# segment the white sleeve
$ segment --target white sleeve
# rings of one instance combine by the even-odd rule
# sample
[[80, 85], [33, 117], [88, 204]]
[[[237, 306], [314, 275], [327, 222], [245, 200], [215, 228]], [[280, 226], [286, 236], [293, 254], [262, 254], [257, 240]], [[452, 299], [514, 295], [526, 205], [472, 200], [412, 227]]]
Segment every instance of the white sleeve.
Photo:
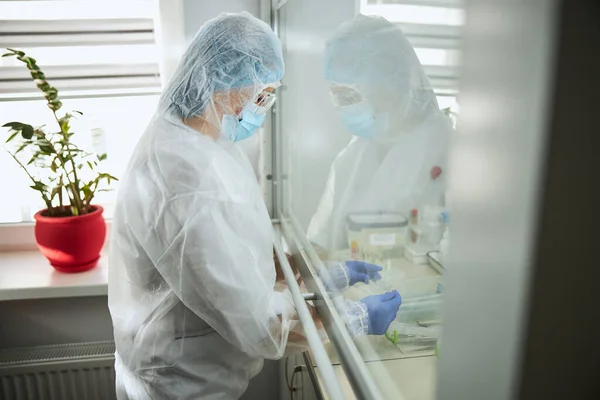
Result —
[[[160, 226], [164, 227], [168, 239], [163, 253], [154, 262], [161, 275], [184, 305], [209, 324], [227, 341], [250, 355], [274, 359], [282, 357], [286, 345], [290, 323], [289, 319], [294, 309], [291, 297], [274, 291], [275, 269], [272, 256], [272, 235], [269, 222], [265, 230], [265, 223], [260, 218], [266, 217], [256, 210], [254, 203], [208, 200], [201, 194], [189, 193], [170, 202], [165, 208]], [[193, 200], [198, 195], [198, 201]]]

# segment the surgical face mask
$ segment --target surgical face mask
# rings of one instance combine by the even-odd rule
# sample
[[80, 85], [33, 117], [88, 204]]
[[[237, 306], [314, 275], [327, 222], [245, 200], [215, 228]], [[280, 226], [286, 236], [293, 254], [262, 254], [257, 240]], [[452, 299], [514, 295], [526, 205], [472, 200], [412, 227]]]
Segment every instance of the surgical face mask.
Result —
[[382, 137], [386, 134], [389, 128], [389, 118], [387, 114], [376, 115], [372, 107], [357, 89], [349, 86], [333, 84], [331, 88], [331, 99], [334, 105], [338, 108], [343, 122], [354, 135], [370, 140]]
[[246, 108], [244, 108], [240, 116], [232, 115], [223, 115], [222, 122], [222, 136], [226, 137], [234, 142], [237, 142], [251, 137], [262, 124], [266, 118], [266, 114], [258, 114]]
[[252, 136], [265, 120], [267, 111], [272, 107], [276, 99], [275, 94], [268, 91], [264, 90], [257, 95], [255, 99], [245, 106], [239, 116], [233, 115], [224, 115], [222, 119], [222, 135], [227, 138], [235, 142], [243, 140]]
[[389, 118], [388, 114], [384, 114], [376, 115], [372, 107], [366, 101], [362, 101], [358, 103], [338, 107], [342, 121], [353, 134], [364, 139], [370, 140], [382, 138], [389, 131]]

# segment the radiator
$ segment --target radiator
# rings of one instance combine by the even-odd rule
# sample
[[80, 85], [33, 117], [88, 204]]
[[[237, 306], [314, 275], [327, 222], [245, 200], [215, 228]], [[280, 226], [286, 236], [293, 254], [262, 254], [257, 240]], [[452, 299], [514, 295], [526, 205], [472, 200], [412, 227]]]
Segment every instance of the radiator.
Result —
[[115, 347], [112, 341], [45, 346], [38, 346], [0, 350], [0, 400], [111, 400], [116, 399], [115, 390], [114, 357]]

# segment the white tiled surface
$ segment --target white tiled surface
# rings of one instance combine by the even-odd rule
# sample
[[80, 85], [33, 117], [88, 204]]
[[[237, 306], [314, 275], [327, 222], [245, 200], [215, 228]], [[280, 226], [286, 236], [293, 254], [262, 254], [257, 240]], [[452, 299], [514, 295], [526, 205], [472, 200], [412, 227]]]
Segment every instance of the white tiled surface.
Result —
[[89, 271], [72, 274], [61, 273], [53, 269], [47, 260], [37, 251], [24, 251], [22, 252], [10, 252], [0, 253], [0, 301], [13, 300], [95, 296], [107, 295], [108, 271], [107, 255], [103, 255], [96, 267]]

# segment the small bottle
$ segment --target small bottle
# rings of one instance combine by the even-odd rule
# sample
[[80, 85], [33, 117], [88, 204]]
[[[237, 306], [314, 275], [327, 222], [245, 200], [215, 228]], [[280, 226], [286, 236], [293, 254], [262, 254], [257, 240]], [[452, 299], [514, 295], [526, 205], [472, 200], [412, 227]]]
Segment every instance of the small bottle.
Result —
[[358, 260], [358, 245], [356, 240], [352, 240], [351, 242], [350, 251], [350, 259], [353, 260]]
[[420, 233], [418, 229], [419, 220], [418, 222], [419, 216], [418, 209], [413, 209], [410, 211], [409, 226], [408, 230], [409, 234], [408, 243], [414, 245], [416, 245], [419, 241]]
[[91, 138], [93, 150], [95, 154], [100, 155], [107, 154], [106, 137], [104, 129], [101, 126], [96, 120], [91, 120]]
[[410, 213], [410, 217], [409, 224], [412, 226], [414, 226], [418, 225], [418, 209], [412, 209]]

